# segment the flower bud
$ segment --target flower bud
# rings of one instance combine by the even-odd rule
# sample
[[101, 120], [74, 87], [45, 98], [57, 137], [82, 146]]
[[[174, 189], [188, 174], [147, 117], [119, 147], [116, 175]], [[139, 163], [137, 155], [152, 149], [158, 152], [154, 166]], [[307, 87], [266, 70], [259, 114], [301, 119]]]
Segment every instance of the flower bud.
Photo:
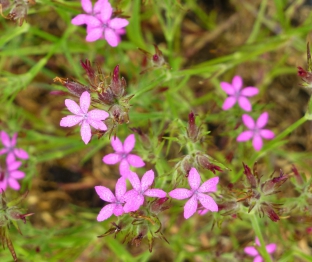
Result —
[[189, 115], [189, 118], [187, 130], [187, 134], [190, 140], [194, 142], [196, 142], [198, 138], [199, 134], [199, 128], [196, 126], [195, 121], [195, 116], [193, 112], [192, 111]]
[[115, 99], [112, 93], [108, 87], [106, 90], [102, 90], [101, 92], [98, 92], [98, 96], [99, 100], [103, 102], [103, 103], [107, 105], [111, 105], [114, 104], [115, 100]]
[[89, 91], [89, 88], [86, 86], [85, 86], [78, 82], [72, 81], [70, 81], [67, 77], [66, 79], [64, 78], [56, 77], [52, 80], [55, 82], [59, 82], [68, 89], [69, 92], [74, 95], [78, 97], [80, 97], [84, 91]]
[[151, 203], [150, 208], [151, 212], [155, 213], [156, 214], [157, 214], [169, 208], [169, 206], [164, 206], [165, 202], [166, 202], [170, 199], [167, 197], [163, 197], [165, 198], [160, 198], [156, 200]]
[[198, 153], [199, 154], [196, 154], [195, 160], [198, 165], [199, 166], [203, 168], [207, 169], [211, 171], [215, 174], [216, 170], [217, 171], [221, 172], [223, 170], [220, 167], [212, 163], [211, 162], [209, 156]]
[[310, 72], [305, 71], [302, 67], [297, 67], [298, 69], [298, 76], [300, 76], [304, 83], [303, 82], [303, 86], [310, 88], [312, 88], [312, 73]]
[[301, 175], [299, 174], [298, 170], [295, 165], [292, 165], [292, 166], [291, 170], [293, 171], [295, 178], [298, 184], [301, 185], [303, 184], [303, 180]]
[[243, 163], [244, 170], [244, 174], [245, 174], [249, 184], [250, 184], [251, 188], [256, 188], [257, 186], [257, 182], [255, 177], [252, 173], [250, 168], [246, 165]]
[[90, 83], [96, 86], [97, 85], [96, 80], [96, 75], [94, 69], [92, 68], [90, 60], [86, 59], [84, 63], [81, 59], [80, 63], [83, 68], [85, 71], [90, 81]]
[[274, 222], [276, 222], [281, 219], [279, 217], [270, 204], [266, 203], [262, 203], [261, 205], [261, 209], [262, 213], [264, 213]]
[[115, 104], [109, 111], [113, 120], [119, 124], [128, 123], [129, 121], [129, 116], [127, 111], [122, 106]]
[[0, 0], [0, 3], [2, 11], [3, 11], [7, 10], [10, 6], [10, 1], [8, 0]]
[[153, 55], [152, 56], [152, 62], [153, 66], [158, 67], [160, 67], [166, 64], [164, 57], [162, 53], [157, 46], [158, 45], [154, 45], [155, 50], [155, 54]]
[[117, 65], [114, 69], [111, 84], [110, 86], [113, 93], [117, 98], [123, 97], [125, 93], [126, 83], [125, 79], [122, 77], [120, 80], [119, 77], [119, 65]]

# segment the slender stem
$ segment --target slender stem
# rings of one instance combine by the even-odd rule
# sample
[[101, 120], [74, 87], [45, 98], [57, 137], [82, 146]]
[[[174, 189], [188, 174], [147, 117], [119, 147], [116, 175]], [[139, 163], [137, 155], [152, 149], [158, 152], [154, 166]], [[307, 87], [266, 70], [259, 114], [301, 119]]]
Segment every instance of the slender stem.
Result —
[[260, 242], [260, 245], [259, 250], [263, 258], [266, 262], [272, 262], [272, 260], [268, 252], [267, 252], [265, 244], [260, 227], [258, 219], [260, 218], [255, 214], [253, 214], [249, 217], [251, 217], [251, 221], [253, 229], [254, 229], [255, 233], [258, 238]]

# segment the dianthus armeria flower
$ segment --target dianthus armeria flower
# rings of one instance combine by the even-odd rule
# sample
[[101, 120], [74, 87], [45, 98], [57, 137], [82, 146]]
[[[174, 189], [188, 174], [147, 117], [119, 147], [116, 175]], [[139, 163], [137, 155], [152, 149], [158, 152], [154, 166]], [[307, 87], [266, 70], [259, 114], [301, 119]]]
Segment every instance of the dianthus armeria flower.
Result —
[[184, 207], [184, 218], [187, 219], [191, 217], [196, 211], [198, 206], [198, 200], [204, 208], [213, 212], [218, 212], [218, 207], [216, 203], [212, 197], [206, 194], [210, 192], [217, 192], [217, 185], [219, 181], [219, 177], [214, 177], [208, 180], [201, 185], [200, 184], [201, 180], [200, 176], [198, 172], [195, 168], [191, 168], [189, 173], [188, 180], [191, 190], [184, 188], [179, 188], [172, 190], [169, 194], [170, 197], [181, 200], [189, 198]]
[[220, 84], [222, 89], [228, 94], [228, 98], [224, 101], [222, 108], [223, 110], [227, 110], [233, 107], [235, 103], [239, 102], [238, 103], [241, 108], [246, 111], [251, 111], [252, 107], [250, 102], [247, 97], [251, 97], [257, 95], [259, 91], [258, 88], [254, 87], [247, 87], [243, 89], [241, 89], [243, 85], [242, 78], [239, 76], [234, 76], [233, 81], [232, 79], [232, 84], [225, 82], [221, 82]]
[[12, 139], [10, 139], [10, 137], [6, 132], [2, 131], [0, 133], [0, 137], [1, 141], [5, 148], [0, 149], [0, 155], [5, 154], [7, 154], [7, 157], [10, 157], [10, 155], [16, 156], [17, 158], [24, 159], [28, 159], [28, 153], [22, 149], [18, 148], [16, 148], [17, 137], [17, 133], [15, 133], [12, 137]]
[[123, 144], [118, 137], [112, 137], [111, 144], [115, 152], [107, 155], [103, 157], [103, 162], [107, 164], [112, 165], [117, 163], [120, 162], [119, 170], [121, 175], [126, 177], [130, 170], [130, 166], [137, 167], [143, 167], [145, 164], [140, 156], [132, 154], [130, 154], [135, 145], [135, 138], [134, 134], [130, 134], [125, 140]]
[[15, 190], [19, 190], [21, 185], [16, 181], [25, 177], [25, 173], [17, 169], [21, 166], [22, 163], [20, 161], [16, 161], [14, 155], [12, 154], [6, 158], [6, 166], [0, 166], [0, 190], [1, 192], [1, 188], [4, 192], [8, 186]]
[[106, 125], [102, 121], [109, 117], [109, 115], [106, 111], [97, 109], [92, 110], [88, 112], [89, 107], [91, 102], [91, 95], [86, 91], [82, 93], [80, 100], [80, 106], [74, 101], [70, 99], [65, 99], [65, 104], [70, 112], [71, 112], [75, 115], [70, 115], [62, 118], [60, 122], [60, 126], [65, 127], [71, 127], [78, 124], [81, 125], [81, 131], [80, 129], [82, 139], [86, 145], [91, 139], [91, 129], [90, 125], [96, 129], [103, 131], [107, 130]]
[[249, 129], [248, 131], [244, 131], [237, 137], [237, 141], [240, 142], [244, 142], [249, 140], [252, 139], [252, 144], [256, 151], [258, 151], [262, 148], [263, 144], [262, 138], [267, 139], [272, 139], [274, 138], [274, 134], [271, 130], [265, 129], [262, 128], [267, 124], [269, 116], [268, 112], [263, 112], [259, 117], [256, 122], [249, 115], [245, 114], [242, 116], [242, 120], [245, 126]]
[[124, 33], [124, 29], [130, 22], [126, 19], [117, 17], [112, 19], [113, 9], [111, 5], [108, 1], [102, 1], [100, 13], [95, 16], [89, 16], [85, 18], [84, 23], [87, 24], [87, 35], [86, 40], [89, 42], [93, 42], [102, 38], [106, 40], [110, 46], [115, 47], [119, 44], [120, 40], [120, 35]]
[[125, 194], [126, 203], [124, 206], [124, 210], [126, 213], [131, 212], [133, 212], [139, 209], [142, 204], [143, 206], [145, 196], [152, 197], [162, 198], [166, 197], [167, 193], [164, 191], [160, 189], [150, 189], [150, 187], [153, 183], [154, 179], [154, 174], [153, 170], [148, 170], [143, 176], [141, 180], [141, 182], [137, 174], [131, 171], [130, 172], [127, 178], [128, 178], [130, 182], [133, 187], [133, 189], [129, 191]]
[[95, 186], [96, 193], [98, 194], [101, 199], [105, 201], [111, 203], [106, 205], [101, 209], [101, 210], [97, 217], [97, 221], [103, 221], [107, 219], [113, 214], [116, 216], [120, 216], [124, 213], [123, 206], [125, 202], [125, 200], [124, 196], [126, 192], [126, 183], [125, 178], [121, 177], [122, 178], [119, 178], [116, 184], [115, 191], [115, 196], [109, 188], [102, 186]]
[[[245, 246], [244, 252], [248, 255], [254, 257], [254, 258], [253, 262], [262, 262], [263, 260], [262, 256], [259, 253], [257, 249], [253, 246], [247, 246], [246, 248]], [[266, 251], [270, 254], [272, 254], [276, 249], [276, 245], [275, 243], [271, 243], [271, 244], [266, 245]], [[260, 246], [260, 243], [258, 238], [256, 237], [255, 241], [257, 246]]]

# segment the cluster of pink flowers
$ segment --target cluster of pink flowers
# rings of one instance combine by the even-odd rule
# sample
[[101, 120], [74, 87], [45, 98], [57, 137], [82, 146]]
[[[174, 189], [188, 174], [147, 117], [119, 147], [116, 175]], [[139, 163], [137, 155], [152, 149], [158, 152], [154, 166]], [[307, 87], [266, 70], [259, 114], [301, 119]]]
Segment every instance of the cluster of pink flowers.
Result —
[[[221, 88], [227, 93], [228, 97], [224, 102], [222, 107], [223, 111], [232, 108], [237, 101], [239, 105], [244, 111], [250, 112], [252, 109], [251, 102], [246, 98], [254, 96], [259, 92], [258, 88], [254, 87], [247, 87], [242, 90], [243, 82], [241, 76], [233, 76], [232, 84], [225, 82], [220, 82]], [[259, 117], [255, 123], [252, 117], [246, 114], [243, 114], [242, 119], [243, 123], [249, 130], [241, 133], [237, 138], [237, 142], [244, 142], [252, 139], [252, 143], [255, 150], [260, 151], [263, 145], [262, 139], [274, 139], [274, 133], [270, 130], [264, 128], [268, 121], [269, 116], [267, 112], [263, 112]]]
[[4, 148], [0, 149], [0, 155], [5, 155], [5, 164], [3, 163], [0, 167], [0, 190], [5, 191], [8, 186], [15, 190], [19, 190], [20, 186], [17, 180], [21, 179], [25, 177], [25, 173], [17, 169], [22, 165], [22, 161], [17, 161], [16, 158], [25, 160], [29, 157], [26, 151], [20, 148], [16, 148], [17, 136], [16, 132], [11, 138], [6, 132], [2, 131], [0, 133], [0, 139], [4, 147]]
[[[115, 151], [116, 152], [107, 155], [103, 157], [103, 162], [107, 164], [115, 164], [120, 162], [119, 170], [121, 177], [116, 183], [115, 196], [113, 194], [108, 188], [101, 186], [96, 186], [95, 189], [100, 198], [107, 202], [112, 203], [102, 208], [98, 217], [98, 221], [102, 221], [110, 217], [114, 213], [117, 217], [125, 213], [137, 211], [144, 203], [145, 196], [150, 197], [165, 198], [167, 193], [160, 189], [152, 189], [149, 187], [153, 184], [154, 178], [154, 173], [151, 169], [145, 173], [140, 181], [138, 175], [130, 170], [130, 166], [137, 167], [143, 167], [145, 164], [141, 157], [130, 153], [134, 147], [135, 143], [135, 136], [132, 134], [125, 139], [124, 144], [117, 137], [112, 139], [111, 144]], [[200, 186], [200, 176], [196, 169], [192, 168], [189, 173], [188, 180], [191, 190], [180, 188], [175, 189], [169, 192], [170, 197], [181, 200], [189, 198], [184, 207], [184, 216], [186, 220], [195, 213], [198, 207], [198, 200], [204, 207], [206, 212], [209, 210], [213, 212], [218, 211], [218, 207], [213, 198], [206, 194], [209, 192], [216, 192], [219, 179], [218, 177], [211, 178], [205, 182]], [[133, 188], [126, 193], [126, 179], [128, 179]]]
[[128, 20], [122, 18], [114, 17], [113, 9], [110, 3], [106, 0], [98, 0], [93, 7], [91, 0], [81, 0], [82, 7], [86, 14], [81, 14], [73, 18], [71, 22], [75, 25], [80, 25], [87, 24], [87, 34], [86, 41], [91, 42], [96, 41], [100, 39], [105, 39], [111, 47], [116, 47], [121, 40], [120, 36], [126, 32], [123, 28], [129, 24]]

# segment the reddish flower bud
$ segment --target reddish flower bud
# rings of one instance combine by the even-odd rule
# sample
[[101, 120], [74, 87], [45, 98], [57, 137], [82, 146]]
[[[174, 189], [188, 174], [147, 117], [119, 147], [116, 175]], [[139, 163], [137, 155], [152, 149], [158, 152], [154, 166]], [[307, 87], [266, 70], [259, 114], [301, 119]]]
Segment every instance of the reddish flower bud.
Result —
[[139, 135], [143, 146], [144, 146], [145, 149], [149, 149], [151, 146], [151, 142], [148, 136], [144, 133], [143, 132], [141, 129], [142, 128], [130, 128], [131, 130]]
[[301, 175], [299, 173], [295, 165], [292, 165], [292, 169], [291, 169], [293, 172], [296, 180], [299, 185], [302, 185], [303, 184], [303, 180]]
[[126, 83], [125, 79], [122, 77], [120, 80], [119, 77], [119, 65], [117, 65], [114, 69], [111, 84], [110, 86], [113, 93], [117, 98], [123, 97], [125, 93]]
[[111, 105], [114, 104], [115, 100], [114, 96], [110, 90], [111, 89], [107, 89], [105, 90], [104, 90], [100, 92], [98, 92], [98, 96], [99, 100], [103, 102], [103, 103], [107, 105]]
[[112, 107], [109, 111], [113, 120], [119, 124], [127, 123], [129, 122], [129, 118], [128, 113], [124, 108], [119, 105], [115, 104], [117, 105], [112, 106]]
[[158, 67], [160, 67], [166, 64], [164, 57], [162, 53], [157, 46], [158, 45], [154, 45], [155, 50], [155, 54], [152, 57], [152, 62], [153, 66]]
[[255, 177], [252, 173], [250, 168], [246, 165], [243, 163], [244, 170], [244, 174], [245, 174], [249, 184], [250, 184], [251, 188], [256, 188], [257, 186], [257, 182]]
[[279, 217], [277, 214], [271, 206], [271, 205], [266, 203], [262, 203], [261, 208], [262, 213], [264, 213], [274, 222], [276, 222], [281, 219]]
[[300, 76], [303, 81], [304, 81], [303, 86], [308, 87], [312, 87], [312, 73], [305, 70], [301, 67], [297, 67], [298, 69], [298, 76]]
[[192, 111], [189, 115], [189, 119], [188, 123], [187, 132], [188, 137], [194, 142], [196, 142], [199, 134], [199, 128], [196, 126], [195, 121], [195, 116], [193, 112]]
[[59, 82], [67, 88], [70, 93], [76, 96], [80, 97], [83, 92], [88, 91], [89, 91], [89, 88], [86, 86], [85, 86], [78, 82], [70, 81], [67, 77], [66, 79], [64, 78], [56, 77], [52, 80], [55, 82]]
[[163, 197], [165, 198], [160, 198], [156, 200], [151, 203], [150, 208], [151, 212], [155, 213], [156, 214], [157, 214], [169, 208], [169, 206], [164, 206], [164, 204], [170, 199], [167, 197]]
[[195, 158], [195, 160], [200, 167], [207, 169], [211, 171], [215, 174], [217, 170], [218, 171], [220, 172], [222, 171], [221, 167], [218, 166], [212, 163], [211, 162], [208, 156], [200, 154], [197, 154]]
[[266, 195], [268, 195], [272, 194], [277, 193], [277, 189], [288, 179], [288, 175], [284, 175], [283, 171], [281, 170], [280, 169], [280, 173], [279, 177], [275, 177], [272, 179], [265, 182], [261, 184], [261, 188], [262, 192]]
[[23, 214], [17, 209], [11, 209], [9, 208], [7, 212], [7, 214], [9, 218], [9, 219], [16, 220], [22, 220], [24, 223], [25, 225], [26, 221], [26, 217], [33, 215], [34, 213]]
[[86, 59], [84, 63], [81, 59], [80, 63], [83, 68], [85, 71], [89, 79], [91, 84], [96, 85], [96, 77], [95, 70], [92, 68], [90, 60]]
[[10, 1], [8, 0], [0, 0], [0, 4], [3, 12], [4, 11], [7, 10], [10, 6]]

